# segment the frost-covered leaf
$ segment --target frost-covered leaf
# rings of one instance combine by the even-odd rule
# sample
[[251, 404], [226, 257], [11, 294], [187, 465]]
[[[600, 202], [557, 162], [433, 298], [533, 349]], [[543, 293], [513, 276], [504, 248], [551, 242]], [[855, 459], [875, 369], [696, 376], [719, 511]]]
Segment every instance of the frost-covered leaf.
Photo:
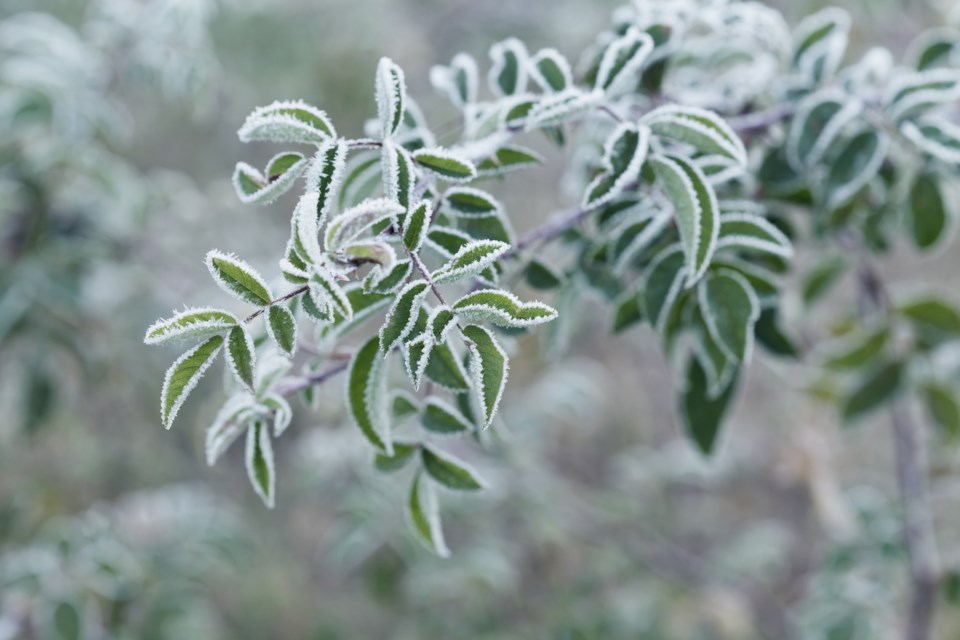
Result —
[[394, 136], [401, 126], [406, 106], [406, 90], [404, 74], [401, 68], [388, 58], [383, 57], [379, 62], [376, 73], [376, 99], [378, 107], [378, 116], [380, 124], [381, 137], [385, 139]]
[[594, 178], [586, 189], [582, 205], [585, 209], [593, 209], [609, 202], [621, 194], [639, 178], [641, 168], [646, 159], [649, 146], [650, 129], [645, 126], [638, 127], [629, 123], [623, 123], [606, 139], [603, 163], [604, 171]]
[[499, 405], [508, 376], [508, 361], [507, 354], [489, 331], [477, 325], [469, 325], [463, 328], [463, 336], [470, 341], [468, 345], [470, 353], [469, 367], [479, 407], [483, 416], [483, 424], [485, 428], [491, 424]]
[[220, 336], [214, 336], [180, 356], [171, 366], [166, 373], [161, 394], [161, 415], [164, 426], [169, 429], [190, 392], [194, 389], [206, 371], [215, 359], [224, 343], [224, 338]]
[[469, 431], [471, 423], [459, 410], [437, 398], [429, 398], [421, 413], [421, 425], [428, 431], [441, 434], [453, 434]]
[[414, 475], [408, 500], [407, 512], [411, 527], [419, 540], [429, 550], [443, 559], [451, 555], [444, 540], [435, 490], [432, 484], [422, 480], [422, 475], [419, 471]]
[[467, 182], [474, 179], [477, 174], [477, 169], [470, 160], [458, 154], [439, 147], [415, 150], [412, 155], [414, 161], [423, 168], [446, 180], [456, 182]]
[[347, 374], [347, 403], [352, 418], [368, 441], [379, 450], [392, 456], [392, 446], [387, 401], [385, 360], [380, 356], [377, 336], [373, 336], [357, 349], [351, 361]]
[[698, 296], [703, 317], [710, 334], [727, 358], [737, 363], [746, 364], [750, 359], [753, 343], [753, 330], [760, 313], [760, 305], [755, 292], [746, 279], [740, 274], [731, 270], [719, 270], [708, 275], [700, 281], [698, 288]]
[[626, 33], [609, 44], [604, 52], [599, 65], [596, 77], [595, 88], [604, 91], [608, 95], [614, 95], [628, 91], [639, 83], [642, 68], [647, 59], [654, 48], [654, 42], [650, 35], [641, 31], [636, 26], [631, 26]]
[[419, 450], [419, 444], [407, 442], [394, 442], [393, 447], [393, 454], [389, 456], [379, 451], [375, 454], [374, 465], [377, 470], [383, 473], [390, 473], [402, 469], [414, 456]]
[[268, 309], [267, 328], [269, 335], [283, 353], [289, 357], [293, 356], [296, 350], [298, 335], [298, 327], [293, 313], [285, 306], [281, 304], [274, 304]]
[[510, 247], [508, 243], [492, 240], [475, 240], [464, 246], [442, 266], [431, 274], [431, 279], [436, 283], [443, 283], [454, 282], [478, 274], [499, 259]]
[[352, 283], [344, 286], [343, 289], [347, 296], [353, 313], [350, 318], [338, 313], [332, 322], [321, 328], [321, 334], [327, 339], [331, 339], [334, 335], [338, 336], [343, 335], [362, 325], [390, 302], [391, 296], [375, 292], [365, 290], [364, 286], [359, 283]]
[[383, 294], [395, 293], [407, 280], [413, 268], [412, 261], [408, 259], [398, 260], [388, 271], [378, 267], [373, 268], [363, 282], [363, 286], [367, 291]]
[[324, 112], [301, 101], [278, 101], [269, 105], [257, 108], [247, 118], [238, 132], [239, 139], [244, 142], [261, 141], [310, 143], [319, 144], [336, 137], [336, 132], [330, 120]]
[[794, 40], [793, 65], [814, 82], [819, 83], [832, 76], [838, 67], [846, 50], [851, 20], [849, 13], [840, 8], [832, 7], [820, 11], [807, 17], [799, 23], [794, 31]]
[[791, 122], [786, 147], [787, 159], [798, 169], [817, 166], [845, 127], [862, 112], [862, 102], [838, 92], [828, 92], [817, 93], [803, 101]]
[[378, 238], [372, 238], [365, 240], [354, 241], [341, 247], [337, 253], [338, 260], [342, 260], [355, 265], [374, 264], [385, 272], [389, 273], [397, 263], [397, 257], [393, 246], [386, 241]]
[[384, 194], [387, 199], [398, 203], [405, 209], [411, 205], [411, 195], [416, 185], [416, 173], [414, 163], [408, 151], [391, 140], [387, 140], [383, 143], [381, 158], [381, 166], [384, 188]]
[[423, 244], [428, 234], [433, 214], [432, 207], [429, 201], [420, 201], [405, 217], [402, 238], [405, 247], [412, 253], [418, 253]]
[[560, 92], [573, 85], [573, 75], [569, 61], [554, 48], [541, 49], [531, 60], [530, 72], [532, 78], [545, 92]]
[[308, 163], [306, 159], [302, 154], [294, 152], [284, 152], [271, 159], [267, 166], [266, 175], [262, 174], [256, 169], [248, 164], [243, 162], [238, 163], [233, 175], [233, 183], [240, 200], [245, 203], [266, 204], [271, 202], [291, 188], [296, 180], [306, 168]]
[[246, 389], [252, 393], [255, 387], [255, 379], [256, 353], [253, 339], [243, 324], [232, 328], [227, 337], [226, 360], [235, 379]]
[[426, 329], [435, 341], [439, 343], [445, 342], [450, 331], [456, 324], [456, 317], [451, 308], [445, 305], [439, 305], [432, 310], [429, 315], [426, 322]]
[[473, 57], [465, 53], [458, 53], [452, 60], [449, 66], [434, 66], [430, 71], [430, 80], [435, 89], [446, 94], [454, 105], [460, 108], [476, 102], [478, 93], [479, 75], [477, 64]]
[[347, 141], [342, 139], [328, 141], [320, 146], [311, 162], [305, 178], [308, 192], [316, 193], [316, 210], [317, 218], [316, 223], [318, 228], [323, 225], [333, 207], [339, 189], [344, 180], [344, 176], [346, 168], [346, 160], [349, 150]]
[[702, 153], [716, 154], [729, 158], [744, 168], [747, 163], [746, 150], [741, 140], [731, 127], [716, 113], [702, 108], [680, 105], [665, 105], [650, 112], [641, 118], [640, 122], [648, 127], [657, 136], [689, 144]]
[[904, 55], [904, 60], [907, 65], [919, 71], [929, 70], [941, 66], [949, 66], [960, 47], [960, 32], [953, 28], [934, 28], [923, 32], [910, 43]]
[[389, 311], [379, 332], [380, 349], [385, 354], [389, 352], [408, 336], [416, 323], [419, 312], [423, 302], [430, 290], [429, 285], [421, 279], [407, 284], [397, 295]]
[[830, 166], [826, 179], [825, 189], [827, 196], [827, 210], [834, 210], [850, 202], [877, 174], [887, 154], [889, 146], [889, 138], [882, 130], [866, 129], [844, 143], [839, 153]]
[[405, 209], [399, 203], [384, 198], [367, 200], [351, 208], [332, 219], [328, 225], [325, 235], [325, 246], [328, 251], [336, 251], [376, 225], [391, 221]]
[[421, 459], [423, 467], [427, 474], [435, 481], [446, 488], [457, 491], [475, 491], [485, 488], [485, 484], [476, 471], [464, 462], [447, 453], [446, 453], [427, 445], [421, 448]]
[[763, 217], [750, 213], [740, 213], [733, 212], [722, 214], [720, 218], [720, 230], [716, 250], [755, 251], [766, 253], [789, 259], [793, 256], [793, 249], [790, 241], [780, 229]]
[[688, 435], [704, 455], [711, 455], [715, 447], [724, 420], [731, 406], [737, 388], [736, 373], [734, 380], [729, 383], [724, 391], [712, 398], [709, 392], [709, 383], [705, 369], [698, 358], [691, 358], [685, 381], [686, 385], [681, 398], [681, 415]]
[[221, 289], [238, 299], [261, 307], [269, 304], [272, 299], [272, 294], [264, 279], [252, 266], [232, 255], [225, 254], [216, 250], [212, 250], [207, 254], [205, 262], [212, 276]]
[[452, 306], [457, 315], [470, 321], [487, 321], [499, 326], [515, 328], [531, 326], [551, 321], [557, 317], [556, 309], [539, 302], [524, 302], [508, 291], [493, 289], [487, 289], [466, 294]]
[[908, 206], [905, 213], [908, 230], [915, 245], [922, 250], [928, 250], [941, 244], [946, 238], [951, 224], [950, 215], [938, 179], [930, 173], [923, 173], [917, 177], [910, 190]]
[[237, 318], [228, 312], [208, 307], [189, 309], [176, 313], [173, 317], [157, 321], [148, 328], [143, 342], [148, 345], [157, 345], [197, 338], [204, 338], [224, 333], [232, 327], [238, 324]]
[[524, 271], [524, 275], [527, 283], [535, 289], [542, 290], [550, 290], [560, 287], [564, 281], [564, 275], [548, 263], [534, 256], [527, 265]]
[[903, 364], [899, 361], [894, 360], [879, 365], [867, 372], [857, 383], [854, 388], [847, 396], [842, 404], [841, 411], [844, 421], [850, 423], [870, 413], [895, 399], [901, 387], [903, 376]]
[[528, 113], [524, 129], [528, 131], [550, 127], [555, 127], [587, 112], [602, 102], [604, 95], [602, 91], [598, 90], [586, 92], [575, 87], [572, 87], [563, 91], [543, 97]]
[[477, 165], [477, 176], [482, 178], [500, 176], [504, 175], [510, 172], [542, 164], [544, 160], [542, 156], [534, 151], [518, 145], [506, 144], [496, 150], [494, 154], [480, 161]]
[[897, 77], [890, 85], [884, 99], [887, 111], [892, 119], [900, 120], [937, 106], [955, 102], [960, 96], [960, 70], [953, 68], [910, 73], [905, 73]]
[[260, 400], [261, 406], [271, 411], [273, 415], [273, 431], [274, 437], [279, 437], [290, 426], [293, 417], [292, 408], [287, 400], [283, 397], [275, 393], [271, 393]]
[[338, 313], [348, 320], [353, 316], [353, 310], [350, 300], [343, 288], [328, 270], [321, 268], [312, 273], [309, 285], [309, 297], [324, 316], [333, 319], [333, 314]]
[[457, 215], [466, 217], [481, 216], [488, 216], [501, 210], [501, 205], [495, 198], [486, 192], [472, 187], [454, 187], [445, 192], [443, 201], [446, 207], [454, 211]]
[[489, 53], [492, 64], [489, 74], [489, 83], [492, 91], [499, 97], [516, 95], [524, 92], [527, 84], [528, 64], [529, 55], [523, 43], [515, 38], [510, 38], [492, 46]]
[[316, 212], [320, 207], [317, 192], [308, 192], [301, 197], [296, 206], [291, 219], [291, 245], [294, 253], [302, 262], [304, 272], [310, 266], [322, 265], [324, 261], [319, 240], [319, 221]]
[[433, 338], [430, 334], [422, 333], [415, 338], [404, 345], [404, 362], [407, 373], [415, 390], [419, 390], [422, 381], [425, 374], [425, 370], [429, 363], [435, 343]]
[[645, 309], [650, 322], [658, 332], [663, 333], [682, 290], [687, 274], [686, 262], [681, 245], [675, 244], [661, 251], [652, 261], [647, 271], [647, 276], [644, 294]]
[[205, 449], [206, 461], [209, 466], [213, 466], [219, 458], [226, 450], [248, 427], [246, 419], [254, 415], [254, 402], [251, 396], [244, 394], [239, 394], [228, 399], [216, 416], [212, 424], [207, 430], [205, 440]]
[[434, 344], [424, 374], [434, 384], [446, 389], [456, 392], [466, 392], [470, 387], [467, 371], [465, 371], [462, 363], [448, 343]]
[[656, 156], [650, 159], [658, 179], [674, 208], [686, 261], [687, 271], [687, 286], [691, 286], [701, 278], [708, 268], [718, 239], [720, 228], [719, 209], [715, 192], [699, 168], [684, 159], [677, 157]]
[[352, 206], [371, 196], [376, 189], [381, 184], [382, 178], [383, 159], [382, 151], [375, 156], [371, 156], [367, 154], [356, 156], [344, 169], [345, 176], [338, 190], [338, 204], [342, 209]]
[[247, 431], [245, 454], [245, 461], [248, 478], [256, 493], [263, 500], [267, 507], [273, 509], [275, 501], [276, 473], [271, 439], [269, 429], [263, 421], [257, 420], [250, 425]]
[[901, 131], [903, 135], [915, 143], [920, 150], [941, 161], [951, 165], [960, 164], [960, 127], [944, 118], [933, 116], [927, 116], [914, 122], [908, 121], [901, 124]]

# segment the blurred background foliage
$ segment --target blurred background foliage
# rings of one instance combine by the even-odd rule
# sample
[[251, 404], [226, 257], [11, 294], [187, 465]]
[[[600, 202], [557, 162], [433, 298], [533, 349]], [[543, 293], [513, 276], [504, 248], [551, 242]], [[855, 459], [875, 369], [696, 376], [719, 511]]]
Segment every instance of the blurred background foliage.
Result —
[[[157, 417], [156, 388], [171, 355], [141, 345], [143, 327], [182, 300], [199, 302], [211, 288], [199, 261], [218, 242], [254, 260], [276, 254], [286, 240], [289, 196], [270, 210], [240, 206], [228, 182], [235, 160], [247, 157], [234, 132], [251, 108], [282, 98], [302, 98], [327, 110], [340, 129], [358, 132], [373, 113], [372, 71], [381, 54], [397, 60], [431, 123], [450, 118], [449, 107], [429, 90], [428, 69], [463, 49], [481, 56], [491, 42], [513, 34], [536, 48], [553, 45], [573, 59], [607, 23], [614, 0], [449, 1], [405, 0], [5, 0], [0, 9], [0, 638], [558, 638], [732, 639], [785, 638], [893, 638], [907, 580], [888, 438], [868, 424], [840, 433], [834, 410], [814, 404], [793, 372], [763, 359], [754, 366], [718, 458], [706, 464], [682, 438], [670, 401], [674, 382], [653, 335], [603, 336], [609, 318], [586, 315], [562, 337], [569, 348], [549, 362], [518, 356], [498, 442], [482, 469], [493, 490], [444, 505], [453, 558], [440, 560], [419, 549], [402, 524], [402, 486], [373, 472], [357, 433], [345, 424], [338, 381], [321, 388], [313, 417], [299, 416], [292, 436], [281, 441], [278, 509], [269, 513], [247, 486], [240, 459], [210, 470], [203, 464], [202, 435], [220, 401], [212, 383], [188, 404], [177, 428], [165, 433]], [[881, 43], [899, 53], [920, 29], [945, 21], [951, 3], [898, 0], [843, 0], [854, 17], [854, 52]], [[559, 158], [500, 190], [518, 228], [530, 228], [567, 202], [558, 185], [565, 169]], [[946, 556], [958, 551], [956, 451], [935, 451], [937, 530]], [[938, 637], [957, 638], [959, 586], [947, 582]], [[949, 250], [920, 280], [955, 277], [958, 263]], [[894, 279], [917, 271], [909, 251], [895, 251], [887, 272]], [[777, 2], [791, 21], [827, 3]]]

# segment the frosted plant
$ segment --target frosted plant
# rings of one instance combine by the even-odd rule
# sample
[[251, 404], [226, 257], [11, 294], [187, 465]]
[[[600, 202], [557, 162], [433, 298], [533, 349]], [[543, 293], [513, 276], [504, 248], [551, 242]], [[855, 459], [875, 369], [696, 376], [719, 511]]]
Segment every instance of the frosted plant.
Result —
[[[345, 374], [347, 410], [385, 472], [409, 467], [408, 521], [423, 542], [441, 556], [447, 554], [435, 490], [476, 491], [488, 484], [471, 465], [451, 454], [454, 434], [485, 444], [503, 396], [517, 337], [540, 325], [556, 336], [577, 312], [596, 314], [596, 304], [576, 304], [588, 290], [609, 303], [612, 333], [643, 322], [654, 328], [677, 371], [679, 415], [694, 446], [711, 455], [757, 346], [772, 356], [803, 359], [823, 374], [808, 385], [812, 396], [834, 400], [848, 422], [886, 405], [894, 414], [917, 599], [909, 624], [921, 630], [929, 626], [929, 586], [941, 578], [926, 512], [925, 472], [908, 400], [917, 400], [946, 435], [960, 432], [955, 376], [939, 364], [960, 335], [960, 311], [936, 294], [903, 300], [890, 294], [872, 264], [901, 231], [923, 252], [943, 245], [952, 235], [960, 137], [956, 109], [960, 85], [955, 31], [924, 33], [901, 58], [881, 48], [848, 62], [849, 16], [841, 9], [825, 9], [789, 28], [777, 12], [754, 1], [640, 0], [622, 9], [575, 65], [554, 48], [532, 51], [515, 38], [492, 45], [487, 69], [467, 52], [431, 69], [430, 83], [461, 112], [463, 126], [454, 142], [430, 129], [395, 63], [384, 57], [372, 77], [377, 116], [358, 138], [337, 130], [322, 110], [300, 101], [282, 101], [256, 110], [240, 128], [240, 139], [304, 145], [275, 155], [264, 170], [240, 162], [234, 180], [241, 201], [266, 203], [298, 184], [304, 189], [290, 215], [291, 235], [277, 265], [290, 287], [276, 294], [245, 260], [213, 250], [206, 260], [219, 287], [252, 307], [244, 319], [212, 307], [182, 312], [149, 328], [146, 342], [190, 341], [192, 346], [169, 370], [162, 390], [162, 421], [169, 428], [200, 375], [224, 352], [235, 389], [213, 427], [211, 460], [244, 434], [251, 482], [270, 506], [279, 481], [270, 443], [291, 420], [283, 398]], [[571, 150], [570, 183], [582, 185], [576, 207], [519, 236], [513, 230], [524, 222], [487, 191], [485, 181], [538, 166], [543, 156], [525, 145], [538, 136]], [[790, 305], [813, 306], [849, 268], [857, 275], [860, 302], [837, 337], [818, 327], [802, 350], [789, 336]], [[798, 248], [820, 256], [797, 292], [783, 282]], [[554, 297], [551, 305], [515, 292], [519, 278]], [[262, 363], [278, 351], [290, 359], [290, 374]], [[558, 239], [565, 242], [552, 254], [541, 250]]]

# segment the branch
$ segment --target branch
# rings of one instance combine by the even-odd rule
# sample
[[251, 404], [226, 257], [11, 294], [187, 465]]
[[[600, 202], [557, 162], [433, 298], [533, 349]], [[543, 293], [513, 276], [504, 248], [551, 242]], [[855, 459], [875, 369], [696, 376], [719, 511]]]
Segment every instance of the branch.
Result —
[[245, 318], [242, 322], [245, 324], [250, 322], [261, 315], [270, 307], [276, 304], [279, 304], [308, 291], [308, 285], [304, 285], [281, 297], [271, 301], [264, 306], [258, 309]]
[[350, 359], [346, 359], [323, 370], [310, 375], [297, 378], [290, 378], [283, 381], [276, 386], [276, 392], [283, 396], [291, 395], [317, 384], [321, 384], [327, 380], [336, 376], [347, 369], [350, 363]]

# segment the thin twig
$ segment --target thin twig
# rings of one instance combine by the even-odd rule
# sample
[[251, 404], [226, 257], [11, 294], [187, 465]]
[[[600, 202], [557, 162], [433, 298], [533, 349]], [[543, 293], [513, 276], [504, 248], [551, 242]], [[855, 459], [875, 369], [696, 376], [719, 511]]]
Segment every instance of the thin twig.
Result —
[[276, 390], [277, 393], [284, 396], [296, 393], [314, 385], [321, 384], [327, 380], [338, 375], [344, 371], [350, 366], [350, 359], [346, 359], [323, 370], [310, 375], [297, 378], [290, 378], [283, 381], [277, 385]]
[[245, 318], [242, 322], [245, 324], [250, 322], [264, 313], [269, 307], [286, 301], [301, 294], [306, 292], [309, 288], [306, 284], [281, 297], [271, 301], [264, 306], [258, 309]]

